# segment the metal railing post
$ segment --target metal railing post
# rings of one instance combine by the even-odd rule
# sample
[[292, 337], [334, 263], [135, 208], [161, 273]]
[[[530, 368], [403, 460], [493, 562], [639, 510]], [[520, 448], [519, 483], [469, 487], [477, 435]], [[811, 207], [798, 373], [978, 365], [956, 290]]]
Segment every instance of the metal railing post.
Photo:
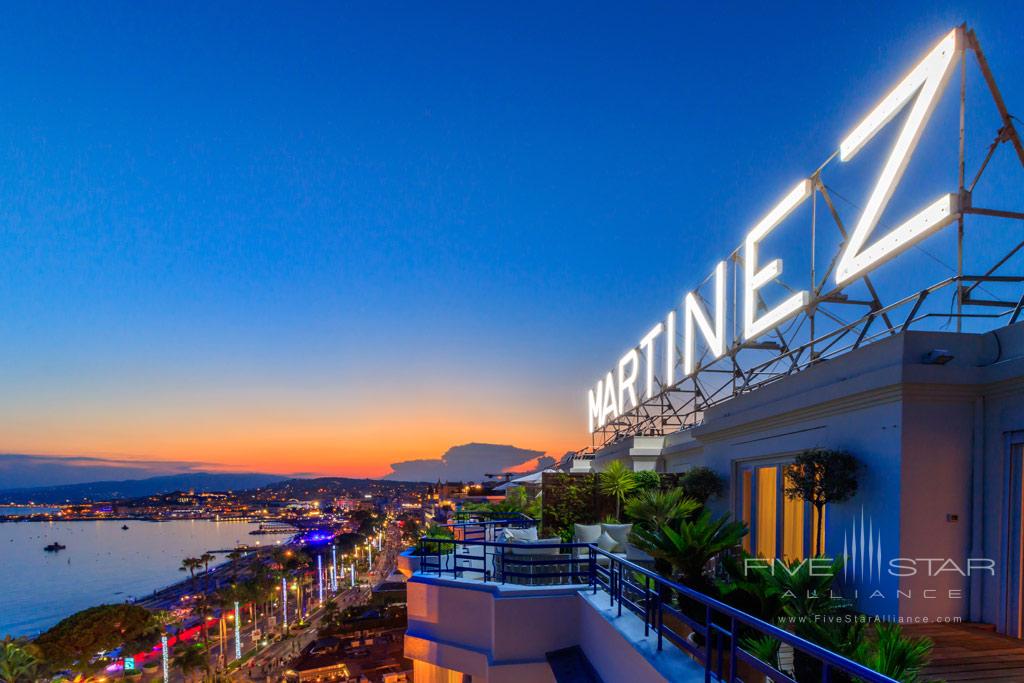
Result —
[[621, 618], [622, 612], [623, 581], [623, 566], [620, 564], [618, 564], [618, 593], [617, 597], [618, 607], [617, 613]]
[[645, 575], [645, 591], [644, 602], [645, 612], [644, 616], [645, 638], [649, 636], [650, 614], [651, 610], [650, 599], [650, 577]]
[[735, 617], [730, 617], [730, 675], [729, 679], [730, 683], [733, 683], [736, 679], [738, 637]]
[[705, 683], [709, 683], [711, 679], [710, 677], [712, 662], [712, 636], [713, 632], [711, 626], [712, 621], [711, 608], [708, 604], [706, 608], [705, 635]]
[[617, 587], [616, 579], [614, 562], [609, 559], [609, 565], [608, 569], [609, 577], [609, 605], [611, 608], [615, 603], [616, 585]]
[[660, 590], [658, 592], [656, 600], [657, 610], [657, 622], [656, 627], [658, 636], [657, 641], [657, 650], [662, 652], [663, 646], [663, 603]]
[[505, 567], [506, 547], [504, 544], [501, 548], [501, 560], [500, 564], [501, 570], [501, 578], [500, 583], [505, 584]]
[[596, 554], [592, 545], [588, 549], [588, 559], [590, 579], [593, 589], [593, 593], [596, 594], [597, 590]]

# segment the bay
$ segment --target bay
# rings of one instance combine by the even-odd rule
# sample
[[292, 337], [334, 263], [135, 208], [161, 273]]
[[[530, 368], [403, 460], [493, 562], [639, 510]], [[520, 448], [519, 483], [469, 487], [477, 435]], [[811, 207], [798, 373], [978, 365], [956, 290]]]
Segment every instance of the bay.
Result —
[[[186, 577], [179, 569], [183, 557], [197, 556], [208, 550], [230, 549], [240, 544], [273, 543], [280, 537], [256, 537], [248, 533], [258, 525], [242, 522], [221, 522], [209, 520], [187, 520], [160, 522], [106, 520], [102, 521], [0, 523], [0, 586], [4, 587], [0, 601], [0, 635], [36, 635], [72, 613], [99, 604], [121, 602], [143, 596]], [[43, 547], [56, 541], [68, 548], [57, 553], [45, 552]], [[218, 564], [225, 558], [218, 555]]]

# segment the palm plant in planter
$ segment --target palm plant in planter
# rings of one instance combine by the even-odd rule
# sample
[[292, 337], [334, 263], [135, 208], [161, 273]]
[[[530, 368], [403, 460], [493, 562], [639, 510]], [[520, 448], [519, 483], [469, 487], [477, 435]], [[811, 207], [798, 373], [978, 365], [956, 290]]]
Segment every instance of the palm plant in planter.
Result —
[[[759, 637], [749, 636], [742, 638], [739, 643], [740, 647], [745, 650], [753, 656], [777, 670], [779, 669], [779, 657], [781, 645], [781, 641], [768, 635], [764, 635]], [[746, 680], [750, 673], [743, 677]]]
[[788, 597], [785, 593], [785, 588], [771, 576], [771, 568], [760, 562], [750, 562], [752, 556], [742, 550], [736, 554], [723, 554], [720, 563], [724, 579], [716, 583], [722, 601], [744, 612], [769, 623], [776, 623], [784, 613]]
[[[654, 557], [656, 561], [671, 568], [672, 576], [688, 587], [705, 594], [711, 594], [714, 586], [707, 568], [712, 560], [724, 552], [734, 550], [749, 530], [743, 522], [730, 521], [729, 515], [713, 517], [710, 511], [705, 510], [693, 518], [684, 518], [653, 528], [634, 526], [631, 536], [633, 543], [642, 550]], [[668, 596], [663, 590], [661, 599], [668, 602], [675, 596], [678, 608], [691, 623], [684, 623], [675, 628], [679, 634], [683, 635], [679, 628], [691, 629], [694, 623], [698, 624], [704, 622], [707, 616], [706, 608], [694, 600], [681, 595], [670, 595], [676, 591], [668, 589]], [[688, 635], [697, 646], [703, 646], [703, 638], [695, 632]]]
[[634, 473], [620, 461], [613, 461], [608, 467], [599, 474], [599, 489], [604, 494], [614, 497], [616, 501], [616, 521], [621, 520], [621, 506], [629, 494], [636, 489], [637, 485]]
[[849, 601], [834, 596], [832, 589], [835, 581], [841, 571], [844, 563], [842, 558], [828, 559], [820, 558], [815, 560], [795, 560], [783, 565], [783, 568], [765, 574], [766, 579], [776, 592], [784, 596], [783, 605], [783, 613], [798, 623], [814, 623], [814, 616], [837, 614], [849, 609]]
[[646, 488], [639, 491], [626, 502], [624, 508], [626, 515], [638, 525], [651, 530], [659, 529], [663, 525], [672, 523], [689, 517], [701, 506], [697, 502], [686, 497], [683, 490], [678, 488], [663, 491], [651, 488]]
[[875, 625], [875, 636], [866, 656], [862, 655], [857, 659], [864, 665], [904, 683], [916, 683], [922, 680], [919, 673], [929, 660], [933, 644], [928, 638], [911, 638], [904, 636], [898, 623], [880, 622]]
[[710, 511], [705, 510], [697, 518], [680, 520], [673, 526], [670, 522], [653, 529], [640, 526], [634, 527], [632, 537], [638, 547], [654, 557], [664, 559], [672, 568], [674, 574], [690, 587], [703, 592], [708, 592], [712, 585], [705, 571], [710, 561], [724, 551], [734, 549], [748, 532], [747, 526], [742, 522], [730, 521], [728, 514], [714, 518]]

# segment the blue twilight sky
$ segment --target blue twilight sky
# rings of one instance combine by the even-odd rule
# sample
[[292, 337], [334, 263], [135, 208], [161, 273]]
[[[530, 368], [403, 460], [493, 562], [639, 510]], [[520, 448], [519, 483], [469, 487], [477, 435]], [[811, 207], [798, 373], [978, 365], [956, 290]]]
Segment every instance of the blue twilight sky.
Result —
[[0, 28], [0, 354], [0, 451], [183, 459], [270, 470], [381, 474], [393, 460], [439, 456], [448, 446], [478, 440], [556, 453], [587, 444], [584, 390], [721, 257], [792, 184], [818, 166], [857, 121], [927, 49], [963, 20], [976, 28], [1011, 109], [1024, 112], [1024, 3], [750, 3], [96, 3], [8, 4]]

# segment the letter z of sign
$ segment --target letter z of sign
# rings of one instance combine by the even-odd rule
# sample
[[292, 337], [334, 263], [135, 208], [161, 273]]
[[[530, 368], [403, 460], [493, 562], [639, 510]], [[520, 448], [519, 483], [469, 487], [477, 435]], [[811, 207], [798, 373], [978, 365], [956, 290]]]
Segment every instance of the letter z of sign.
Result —
[[912, 107], [861, 215], [843, 250], [836, 268], [836, 284], [840, 286], [880, 265], [923, 238], [953, 221], [958, 214], [957, 197], [947, 193], [911, 218], [875, 241], [871, 246], [865, 246], [900, 180], [951, 73], [955, 70], [956, 58], [962, 48], [959, 29], [954, 29], [903, 79], [840, 144], [840, 160], [847, 162], [886, 125], [914, 98]]

